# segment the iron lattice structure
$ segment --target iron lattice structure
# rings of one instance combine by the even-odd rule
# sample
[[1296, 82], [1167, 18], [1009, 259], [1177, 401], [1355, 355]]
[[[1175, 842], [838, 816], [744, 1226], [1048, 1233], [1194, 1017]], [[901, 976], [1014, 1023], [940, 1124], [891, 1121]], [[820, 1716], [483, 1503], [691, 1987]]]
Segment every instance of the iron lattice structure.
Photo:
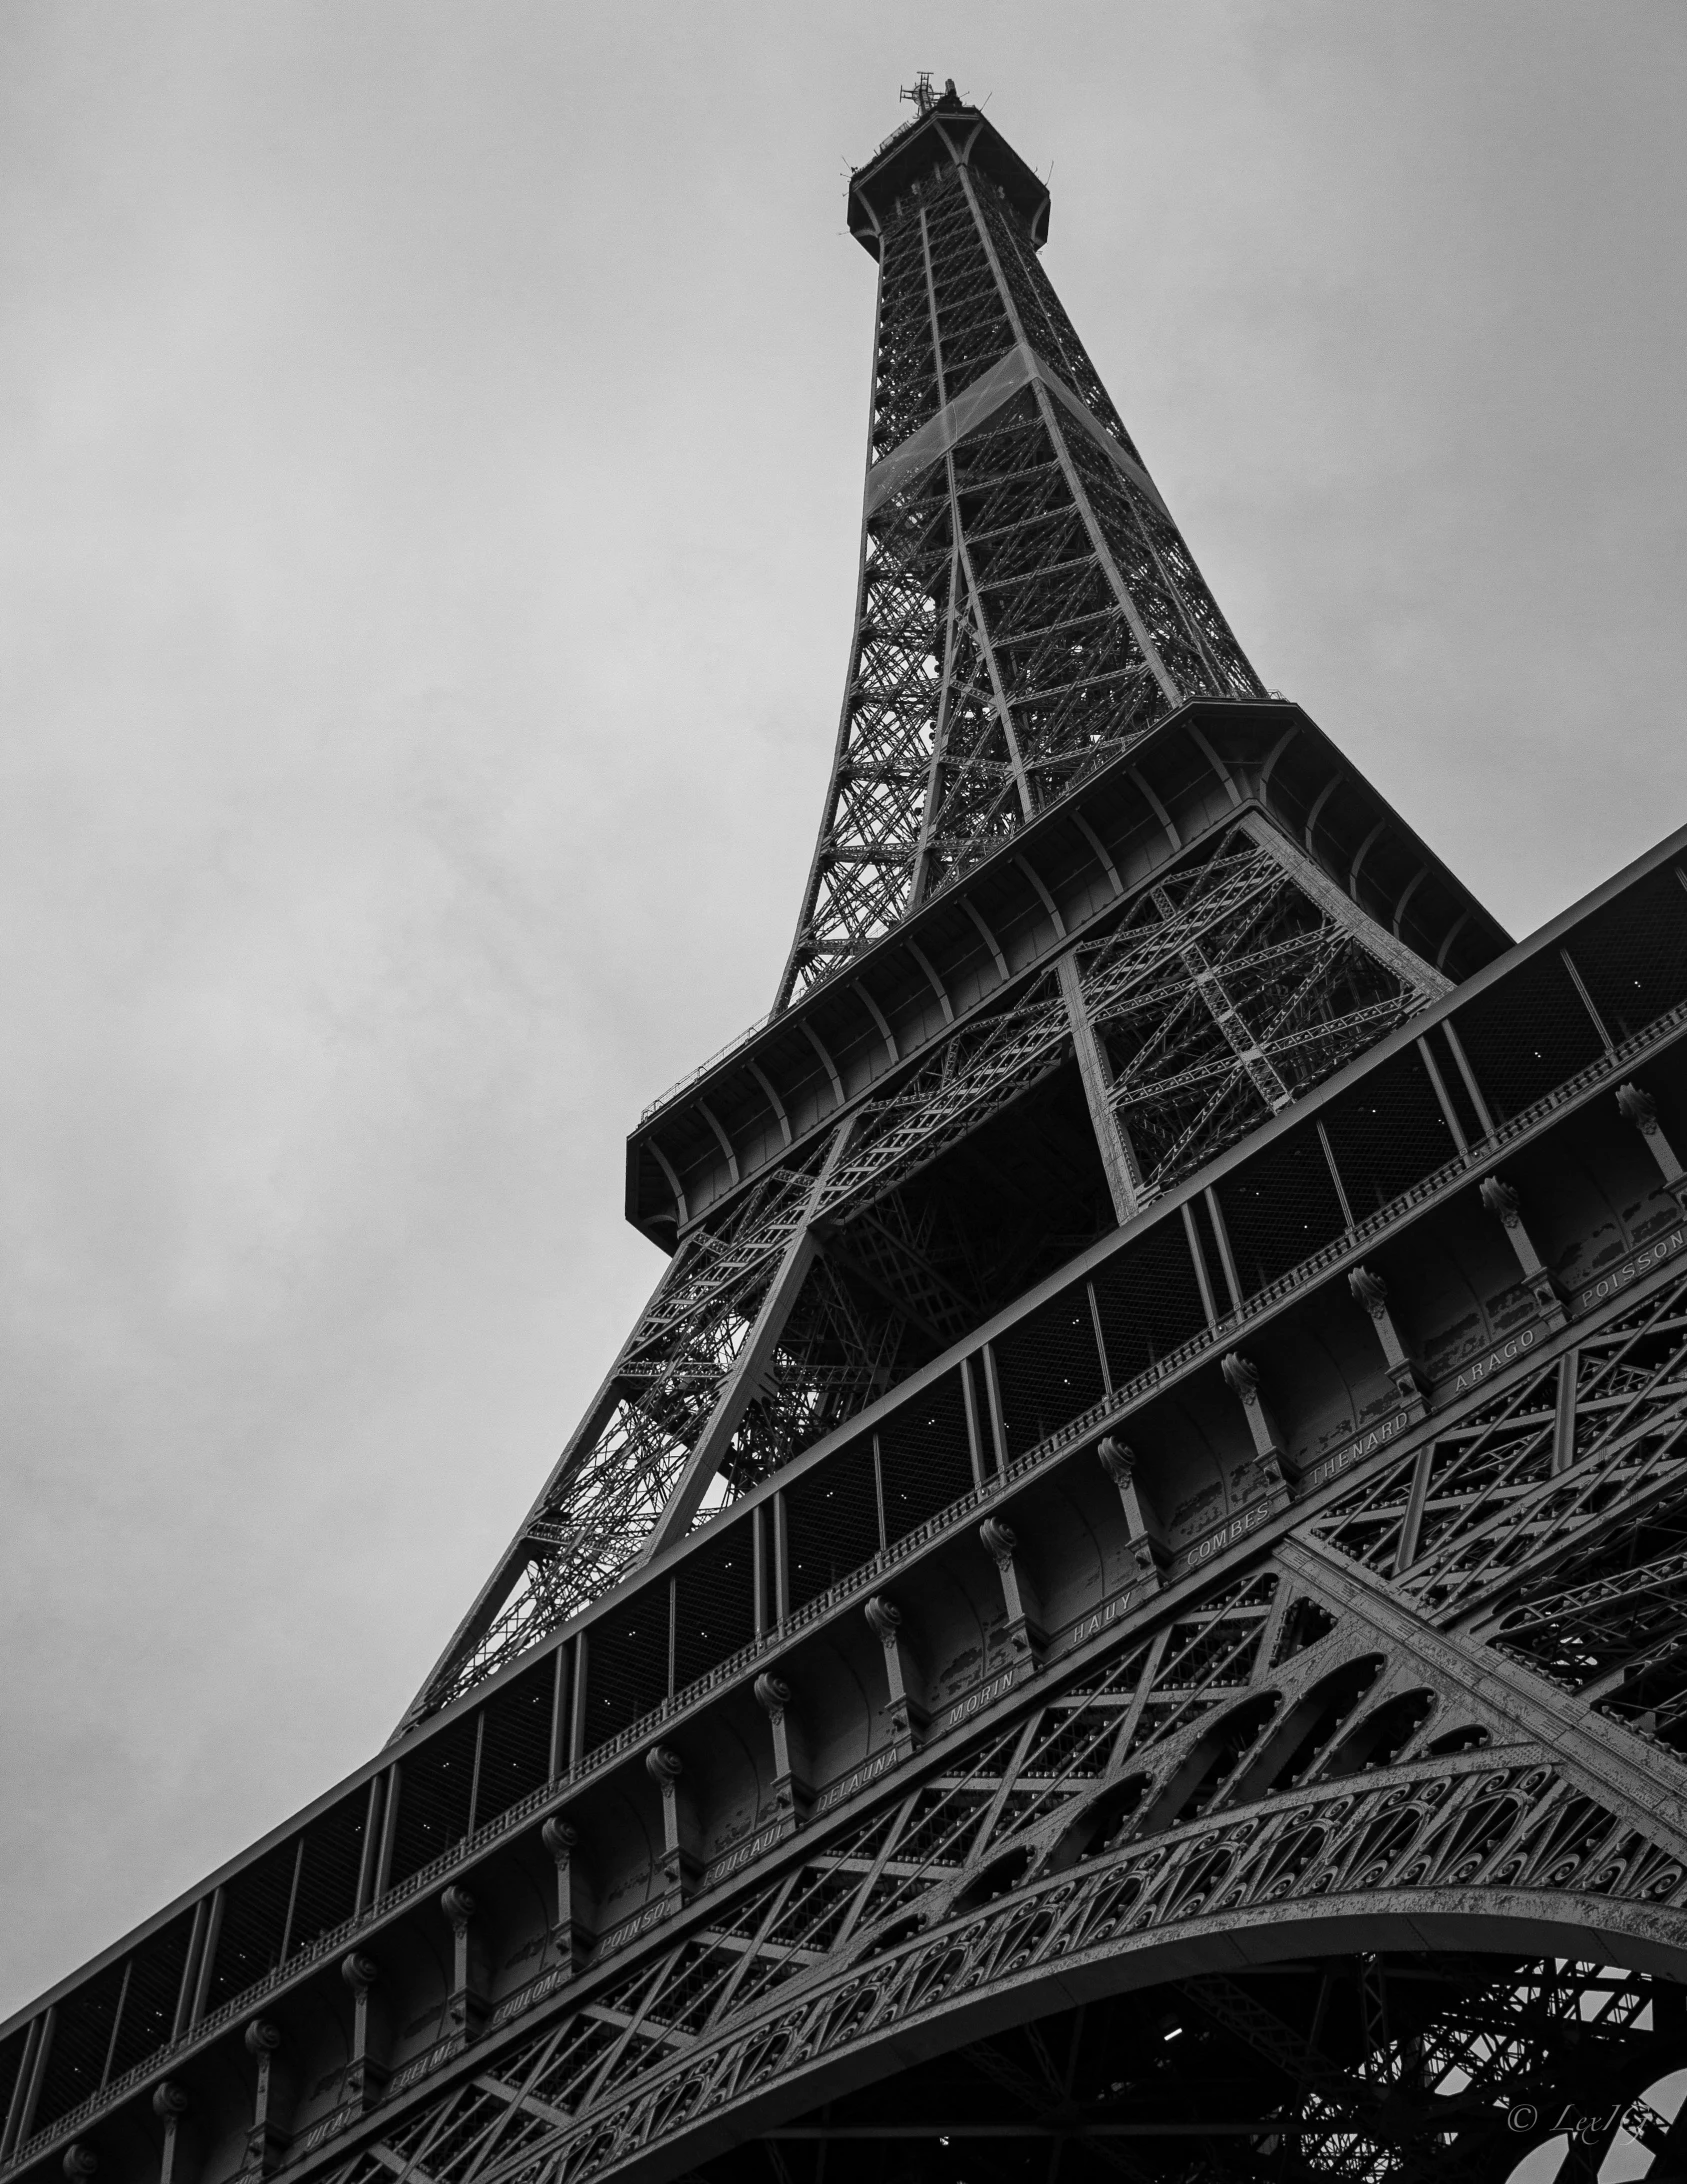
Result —
[[[677, 1219], [673, 1260], [592, 1409], [408, 1718], [436, 1709], [542, 1637], [700, 1514], [764, 1479], [1065, 1255], [1259, 1124], [1445, 988], [1446, 979], [1375, 919], [1270, 817], [1255, 815], [1114, 905], [1105, 923], [969, 1023], [947, 1023], [896, 1078], [839, 1110], [710, 1217]], [[880, 263], [874, 386], [852, 665], [817, 847], [775, 1017], [848, 970], [964, 879], [1105, 768], [1117, 770], [1190, 702], [1264, 697], [1039, 262], [1047, 194], [978, 114], [943, 97], [889, 143], [852, 191], [852, 219]], [[1058, 1188], [1066, 1216], [1053, 1233], [987, 1241], [917, 1180], [941, 1154], [1068, 1063], [1083, 1077], [1088, 1109]]]
[[1562, 2184], [1590, 2184], [1610, 2155], [1657, 2183], [1687, 2177], [1687, 2116], [1666, 2095], [1687, 2054], [1687, 829], [1517, 947], [1295, 706], [1258, 690], [1040, 269], [1047, 193], [976, 111], [922, 86], [916, 116], [851, 181], [851, 224], [880, 261], [879, 334], [856, 650], [816, 862], [774, 1015], [641, 1117], [627, 1148], [628, 1215], [669, 1254], [665, 1275], [533, 1511], [385, 1751], [0, 2028], [0, 2179], [148, 2184], [796, 2184], [1491, 2180], [1560, 2139]]
[[1127, 751], [1189, 697], [1264, 695], [1038, 260], [1048, 199], [1019, 172], [970, 164], [984, 122], [954, 101], [912, 125], [934, 155], [892, 192], [855, 193], [880, 264], [873, 403], [852, 666], [819, 838], [779, 999], [783, 1003], [847, 962], [1104, 760]]
[[523, 1530], [524, 1567], [509, 1597], [449, 1655], [420, 1700], [431, 1710], [512, 1659], [631, 1568], [661, 1532], [712, 1424], [736, 1396], [729, 1433], [717, 1432], [720, 1500], [759, 1483], [1114, 1221], [1116, 1211], [1087, 1144], [1068, 1150], [1060, 1230], [1015, 1220], [1003, 1236], [957, 1216], [945, 1187], [924, 1187], [941, 1158], [1074, 1063], [1074, 1006], [1103, 1052], [1108, 1081], [1100, 1124], [1130, 1150], [1130, 1175], [1144, 1199], [1180, 1179], [1393, 1028], [1440, 985], [1431, 974], [1310, 895], [1269, 838], [1238, 828], [1119, 910], [1106, 929], [963, 1027], [820, 1135], [805, 1156], [776, 1168], [682, 1242], [583, 1432]]

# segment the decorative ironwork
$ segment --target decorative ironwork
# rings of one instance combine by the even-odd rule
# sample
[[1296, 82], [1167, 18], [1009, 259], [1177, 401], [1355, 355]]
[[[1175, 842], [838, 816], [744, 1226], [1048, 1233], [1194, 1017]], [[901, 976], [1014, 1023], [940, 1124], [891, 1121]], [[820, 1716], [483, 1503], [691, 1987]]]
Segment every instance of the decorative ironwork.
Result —
[[[1089, 1672], [948, 1756], [941, 1769], [687, 1937], [502, 2056], [498, 2066], [335, 2171], [335, 2184], [375, 2184], [383, 2176], [577, 2179], [617, 2172], [665, 2141], [742, 2110], [746, 2128], [811, 2074], [821, 2084], [855, 2050], [1004, 1995], [1097, 1977], [1093, 1993], [1154, 1978], [1137, 1960], [1162, 1950], [1174, 1978], [1200, 1937], [1289, 1928], [1296, 1952], [1320, 1954], [1320, 1930], [1363, 1915], [1377, 1931], [1454, 1927], [1474, 1892], [1488, 1892], [1540, 1941], [1591, 1920], [1612, 1937], [1687, 1945], [1687, 1833], [1617, 1812], [1588, 1786], [1585, 1751], [1568, 1767], [1482, 1691], [1481, 1676], [1451, 1679], [1438, 1659], [1375, 1651], [1375, 1629], [1270, 1568], [1222, 1587], [1147, 1639], [1124, 1640]], [[1645, 2003], [1640, 1983], [1536, 1961], [1505, 1986], [1464, 1993], [1436, 2026], [1434, 2048], [1381, 2041], [1359, 2070], [1345, 2077], [1307, 2050], [1296, 2102], [1257, 2133], [1294, 2136], [1320, 2174], [1406, 2174], [1377, 2150], [1398, 2137], [1427, 2162], [1448, 2157], [1434, 2098], [1484, 2080], [1506, 2109], [1454, 2116], [1518, 2154], [1505, 2112], [1562, 2089], [1532, 2014], [1585, 2024], [1590, 1993], [1631, 2024]], [[1247, 1998], [1222, 1979], [1196, 1978], [1179, 1991], [1221, 2021], [1246, 2012]], [[1383, 2126], [1384, 2104], [1402, 2086], [1419, 2096], [1410, 2115]], [[1286, 2029], [1252, 2021], [1251, 2038], [1287, 2038]], [[1309, 1602], [1325, 1607], [1321, 1629], [1303, 1619]]]

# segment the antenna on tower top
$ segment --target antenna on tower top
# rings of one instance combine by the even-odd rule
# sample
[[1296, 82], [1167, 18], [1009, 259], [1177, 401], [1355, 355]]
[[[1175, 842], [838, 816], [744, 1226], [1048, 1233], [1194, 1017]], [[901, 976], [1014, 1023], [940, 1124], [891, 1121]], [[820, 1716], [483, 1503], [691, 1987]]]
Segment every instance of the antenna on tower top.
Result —
[[958, 109], [962, 103], [953, 78], [946, 79], [942, 94], [933, 90], [931, 71], [923, 70], [918, 73], [914, 86], [901, 88], [899, 95], [902, 100], [915, 103], [919, 114], [922, 118], [937, 109]]

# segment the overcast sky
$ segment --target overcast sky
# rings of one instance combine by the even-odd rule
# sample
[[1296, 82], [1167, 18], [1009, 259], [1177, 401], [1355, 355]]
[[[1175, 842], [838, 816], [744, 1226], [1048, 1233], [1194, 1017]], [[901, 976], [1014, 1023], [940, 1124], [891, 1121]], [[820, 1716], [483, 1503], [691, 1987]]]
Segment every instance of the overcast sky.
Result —
[[0, 1369], [4, 1430], [0, 1499], [0, 2012], [16, 2005], [359, 1763], [387, 1733], [521, 1514], [659, 1269], [622, 1219], [622, 1137], [644, 1102], [767, 1006], [789, 937], [823, 789], [850, 630], [874, 269], [844, 231], [844, 177], [899, 120], [898, 85], [950, 72], [1053, 185], [1049, 270], [1210, 580], [1266, 683], [1298, 698], [1518, 934], [1687, 818], [1683, 381], [1687, 14], [1679, 5], [1157, 4], [695, 6], [7, 0], [0, 14]]

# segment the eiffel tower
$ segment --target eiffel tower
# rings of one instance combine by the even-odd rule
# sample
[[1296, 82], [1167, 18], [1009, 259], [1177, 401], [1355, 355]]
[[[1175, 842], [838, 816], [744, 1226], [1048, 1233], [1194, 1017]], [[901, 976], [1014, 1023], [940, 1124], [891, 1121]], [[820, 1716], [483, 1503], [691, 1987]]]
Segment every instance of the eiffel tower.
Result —
[[978, 109], [921, 77], [908, 121], [850, 178], [849, 226], [878, 268], [877, 333], [852, 660], [813, 863], [770, 1015], [644, 1112], [627, 1143], [627, 1216], [667, 1255], [663, 1277], [507, 1552], [381, 1753], [0, 2028], [0, 2174], [151, 2184], [552, 2184], [692, 2178], [799, 2184], [1503, 2178], [1532, 2150], [1572, 2184], [1621, 2151], [1628, 2175], [1687, 2178], [1687, 2128], [1658, 2086], [1687, 2059], [1687, 829], [1517, 945], [1298, 707], [1260, 684], [1042, 269], [1049, 192]]

